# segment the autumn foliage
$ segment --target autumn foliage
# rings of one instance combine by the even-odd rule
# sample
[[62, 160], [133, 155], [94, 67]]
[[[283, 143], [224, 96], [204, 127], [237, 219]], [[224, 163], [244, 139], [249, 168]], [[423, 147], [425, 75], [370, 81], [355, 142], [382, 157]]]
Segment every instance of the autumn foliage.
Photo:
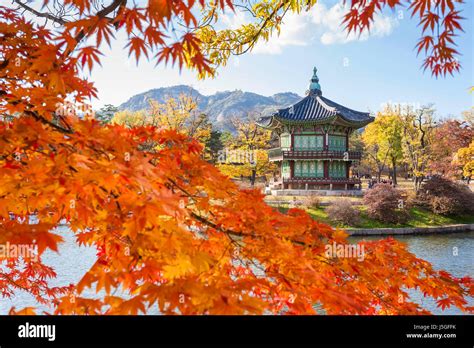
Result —
[[389, 223], [400, 223], [406, 221], [408, 217], [407, 204], [406, 200], [402, 195], [400, 191], [395, 189], [392, 185], [385, 183], [378, 183], [373, 188], [368, 190], [364, 195], [364, 203], [367, 207], [367, 213], [370, 218]]
[[[315, 221], [300, 209], [290, 209], [288, 214], [279, 213], [264, 203], [262, 194], [253, 190], [241, 190], [217, 169], [201, 158], [202, 145], [176, 130], [145, 126], [128, 128], [120, 125], [103, 125], [90, 117], [56, 112], [66, 99], [81, 103], [96, 94], [93, 85], [78, 74], [82, 65], [91, 69], [100, 59], [97, 47], [101, 40], [110, 40], [112, 28], [123, 27], [129, 33], [136, 29], [143, 35], [130, 40], [129, 50], [138, 57], [146, 53], [144, 42], [162, 47], [156, 59], [175, 61], [207, 71], [207, 64], [192, 34], [182, 38], [181, 44], [165, 42], [158, 28], [166, 25], [173, 14], [183, 13], [185, 23], [193, 23], [192, 2], [149, 2], [146, 8], [127, 7], [125, 1], [114, 1], [94, 14], [90, 1], [70, 0], [66, 3], [84, 15], [81, 20], [62, 23], [66, 29], [57, 33], [27, 21], [16, 11], [0, 6], [0, 61], [1, 95], [0, 112], [5, 118], [0, 127], [0, 243], [38, 244], [40, 256], [38, 260], [11, 258], [1, 261], [0, 294], [9, 297], [21, 289], [33, 294], [41, 303], [50, 303], [54, 314], [137, 314], [155, 308], [166, 314], [208, 314], [315, 313], [315, 304], [327, 314], [407, 314], [428, 312], [409, 298], [408, 291], [414, 288], [435, 299], [440, 307], [456, 306], [465, 311], [472, 311], [465, 298], [474, 294], [473, 281], [468, 277], [456, 278], [410, 253], [405, 245], [391, 238], [378, 241], [362, 241], [366, 257], [361, 261], [350, 258], [328, 258], [325, 254], [325, 245], [348, 243], [344, 232]], [[63, 287], [50, 287], [49, 280], [55, 276], [55, 271], [41, 262], [41, 255], [47, 250], [57, 251], [62, 239], [53, 230], [66, 223], [78, 244], [97, 248], [97, 260], [78, 283]], [[78, 46], [82, 38], [96, 34], [97, 44]], [[220, 1], [214, 4], [216, 11], [231, 7], [229, 2]], [[90, 287], [100, 295], [90, 299], [83, 292]], [[29, 314], [35, 309], [25, 308], [10, 313]], [[128, 296], [117, 296], [116, 289], [120, 289]]]
[[434, 176], [423, 184], [417, 198], [419, 204], [427, 208], [436, 214], [447, 215], [461, 215], [474, 214], [474, 194], [467, 186], [440, 176]]
[[329, 218], [333, 221], [345, 224], [346, 225], [353, 226], [357, 225], [360, 221], [360, 211], [356, 208], [354, 206], [350, 200], [346, 199], [342, 200], [337, 200], [326, 209]]
[[423, 65], [424, 70], [429, 69], [435, 77], [444, 76], [460, 71], [461, 64], [456, 56], [460, 54], [455, 47], [456, 46], [455, 39], [458, 33], [463, 31], [461, 23], [463, 19], [459, 5], [463, 3], [463, 0], [415, 0], [411, 1], [407, 0], [352, 0], [346, 2], [350, 3], [350, 11], [345, 15], [344, 22], [348, 30], [358, 33], [370, 27], [375, 15], [380, 12], [386, 7], [408, 14], [412, 17], [419, 17], [419, 25], [421, 29], [421, 37], [416, 45], [417, 53], [424, 53], [426, 56]]
[[442, 175], [451, 178], [458, 178], [462, 172], [462, 167], [460, 168], [452, 164], [455, 162], [456, 154], [459, 149], [468, 148], [470, 143], [474, 137], [474, 129], [465, 122], [460, 122], [456, 120], [446, 120], [433, 130], [433, 138], [434, 138], [431, 151], [432, 153], [429, 164], [430, 171], [434, 174]]

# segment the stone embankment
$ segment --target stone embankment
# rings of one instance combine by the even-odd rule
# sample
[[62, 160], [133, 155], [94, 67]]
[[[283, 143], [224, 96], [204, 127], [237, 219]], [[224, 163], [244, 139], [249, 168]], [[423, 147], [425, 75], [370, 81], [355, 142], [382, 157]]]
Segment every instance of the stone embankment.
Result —
[[452, 233], [474, 231], [474, 224], [457, 224], [455, 225], [436, 226], [430, 227], [417, 227], [409, 228], [411, 227], [401, 228], [376, 228], [368, 229], [356, 228], [346, 229], [347, 233], [354, 236], [373, 235], [398, 235], [429, 234]]

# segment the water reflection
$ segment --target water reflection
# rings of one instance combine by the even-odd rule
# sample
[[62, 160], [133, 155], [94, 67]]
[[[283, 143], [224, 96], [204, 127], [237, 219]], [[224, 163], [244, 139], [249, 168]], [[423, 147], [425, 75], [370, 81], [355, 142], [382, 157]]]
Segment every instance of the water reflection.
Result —
[[[458, 277], [467, 276], [474, 277], [474, 233], [463, 233], [432, 235], [395, 236], [397, 239], [407, 244], [410, 251], [419, 257], [432, 263], [436, 269], [443, 269]], [[50, 265], [56, 270], [58, 277], [52, 282], [52, 286], [62, 286], [77, 282], [96, 260], [96, 253], [94, 248], [86, 247], [79, 247], [74, 241], [74, 235], [66, 228], [58, 228], [57, 233], [61, 234], [66, 241], [59, 247], [59, 253], [49, 252], [45, 253], [43, 259], [45, 264]], [[18, 308], [33, 306], [48, 311], [52, 309], [45, 306], [38, 306], [33, 297], [20, 290], [13, 299], [0, 299], [0, 314], [7, 314], [12, 305]], [[424, 297], [418, 292], [413, 292], [412, 298], [434, 313], [439, 314], [462, 314], [458, 309], [453, 308], [442, 311], [436, 307], [435, 301]], [[351, 241], [356, 242], [363, 239], [371, 240], [383, 238], [379, 236], [366, 236], [362, 237], [350, 237]], [[92, 297], [97, 295], [92, 289], [83, 295]], [[474, 298], [469, 300], [474, 306]]]
[[[464, 233], [459, 233], [424, 235], [417, 235], [395, 236], [396, 239], [407, 244], [409, 250], [420, 258], [427, 260], [438, 270], [445, 270], [457, 277], [469, 276], [474, 278], [474, 232], [466, 232]], [[435, 314], [464, 314], [456, 308], [452, 308], [441, 311], [436, 305], [433, 299], [423, 297], [420, 292], [411, 292], [411, 298]], [[362, 236], [360, 237], [350, 237], [351, 241], [356, 242], [364, 239], [369, 240], [377, 240], [383, 238], [382, 236]], [[474, 299], [470, 297], [469, 302], [474, 305]]]

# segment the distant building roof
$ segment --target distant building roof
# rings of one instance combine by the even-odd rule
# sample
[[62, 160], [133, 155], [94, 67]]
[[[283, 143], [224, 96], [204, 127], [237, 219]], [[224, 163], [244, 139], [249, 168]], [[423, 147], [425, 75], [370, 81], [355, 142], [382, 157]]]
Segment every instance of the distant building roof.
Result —
[[277, 121], [278, 123], [301, 124], [309, 123], [310, 124], [318, 124], [335, 121], [355, 127], [359, 128], [373, 121], [375, 119], [367, 112], [356, 111], [341, 105], [322, 96], [322, 92], [317, 75], [317, 70], [315, 67], [313, 75], [310, 81], [308, 95], [300, 101], [286, 108], [280, 109], [271, 115], [267, 116], [261, 117], [258, 122], [262, 127], [271, 127]]

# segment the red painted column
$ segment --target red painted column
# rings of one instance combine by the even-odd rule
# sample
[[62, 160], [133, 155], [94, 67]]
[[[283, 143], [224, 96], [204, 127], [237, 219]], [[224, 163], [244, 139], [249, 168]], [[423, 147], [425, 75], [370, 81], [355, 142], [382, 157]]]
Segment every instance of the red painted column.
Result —
[[346, 161], [346, 178], [349, 178], [350, 171], [350, 167], [351, 163], [349, 160], [347, 163]]
[[293, 178], [294, 176], [294, 161], [290, 161], [290, 177]]
[[329, 176], [329, 163], [328, 161], [324, 161], [324, 178], [328, 178]]

